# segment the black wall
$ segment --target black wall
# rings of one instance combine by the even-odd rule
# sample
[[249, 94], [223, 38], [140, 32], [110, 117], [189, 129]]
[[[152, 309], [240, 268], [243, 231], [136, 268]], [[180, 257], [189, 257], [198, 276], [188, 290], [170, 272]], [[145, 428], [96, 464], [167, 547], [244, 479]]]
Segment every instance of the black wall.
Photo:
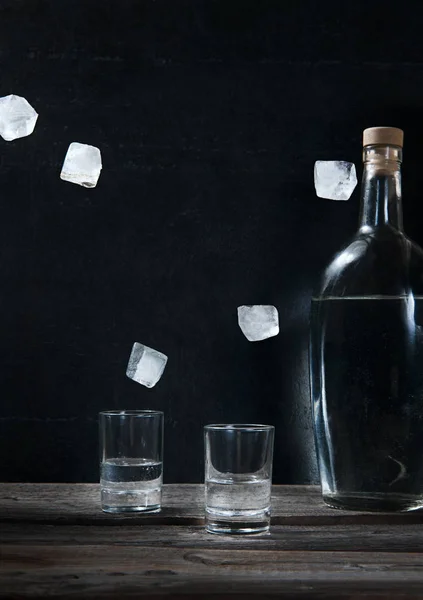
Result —
[[[420, 3], [133, 0], [0, 0], [0, 96], [12, 93], [25, 96], [40, 114], [33, 136], [0, 145], [0, 481], [97, 481], [97, 412], [109, 408], [154, 408], [166, 411], [165, 481], [202, 481], [202, 426], [211, 422], [264, 422], [276, 425], [275, 482], [311, 482], [317, 478], [311, 427], [307, 347], [309, 298], [317, 277], [329, 259], [354, 231], [358, 214], [359, 189], [346, 204], [316, 198], [312, 181], [315, 159], [351, 160], [360, 168], [362, 128], [375, 125], [391, 125], [405, 128], [404, 204], [406, 228], [411, 237], [422, 244], [420, 181], [422, 148], [423, 65], [422, 8]], [[102, 151], [103, 169], [98, 186], [90, 191], [58, 179], [65, 151], [72, 140], [97, 145]], [[151, 391], [125, 378], [126, 363], [134, 340], [165, 352], [170, 358], [163, 379]], [[238, 329], [236, 307], [252, 303], [275, 304], [280, 311], [280, 336], [260, 343], [249, 343]]]

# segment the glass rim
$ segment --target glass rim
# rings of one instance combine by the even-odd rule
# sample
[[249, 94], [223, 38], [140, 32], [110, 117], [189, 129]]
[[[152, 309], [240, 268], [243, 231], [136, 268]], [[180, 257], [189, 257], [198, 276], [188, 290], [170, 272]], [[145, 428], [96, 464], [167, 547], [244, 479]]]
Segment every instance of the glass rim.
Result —
[[248, 432], [267, 431], [271, 431], [275, 429], [274, 425], [258, 424], [236, 424], [211, 424], [204, 426], [204, 430], [209, 431], [241, 431]]
[[165, 412], [161, 411], [147, 409], [145, 410], [135, 410], [129, 409], [131, 410], [108, 410], [99, 412], [99, 416], [111, 417], [116, 416], [141, 417], [163, 416]]

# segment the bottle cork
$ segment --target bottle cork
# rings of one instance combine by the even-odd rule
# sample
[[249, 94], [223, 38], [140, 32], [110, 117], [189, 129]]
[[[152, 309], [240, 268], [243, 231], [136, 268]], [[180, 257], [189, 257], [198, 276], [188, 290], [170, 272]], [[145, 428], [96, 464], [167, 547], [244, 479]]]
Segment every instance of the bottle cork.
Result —
[[363, 146], [374, 145], [391, 145], [403, 147], [403, 141], [404, 133], [401, 129], [392, 127], [384, 127], [374, 127], [368, 128], [363, 131]]

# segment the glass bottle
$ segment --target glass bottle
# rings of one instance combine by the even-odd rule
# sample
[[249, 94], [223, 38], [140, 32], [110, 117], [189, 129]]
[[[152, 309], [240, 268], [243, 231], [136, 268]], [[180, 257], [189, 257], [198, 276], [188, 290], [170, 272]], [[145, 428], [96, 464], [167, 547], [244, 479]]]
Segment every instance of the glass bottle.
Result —
[[401, 171], [403, 132], [395, 128], [376, 127], [364, 131], [363, 174], [359, 228], [351, 241], [332, 261], [323, 275], [319, 289], [312, 299], [310, 359], [313, 421], [323, 498], [329, 506], [357, 510], [411, 510], [423, 507], [423, 251], [403, 233], [401, 195]]

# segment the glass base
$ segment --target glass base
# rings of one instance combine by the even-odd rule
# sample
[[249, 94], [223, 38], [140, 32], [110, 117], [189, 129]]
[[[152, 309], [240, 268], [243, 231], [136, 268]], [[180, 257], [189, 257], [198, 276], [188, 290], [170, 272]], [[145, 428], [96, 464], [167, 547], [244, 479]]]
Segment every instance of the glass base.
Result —
[[158, 512], [161, 508], [161, 488], [151, 490], [140, 487], [129, 489], [123, 489], [121, 484], [118, 489], [109, 487], [101, 487], [101, 504], [103, 512], [114, 513], [121, 513]]
[[264, 533], [269, 531], [269, 522], [257, 523], [251, 523], [247, 522], [243, 523], [229, 523], [225, 521], [221, 521], [213, 520], [214, 521], [207, 520], [206, 527], [206, 531], [209, 533], [225, 535], [226, 534], [238, 535], [249, 534], [257, 534]]
[[332, 508], [356, 511], [383, 512], [406, 512], [416, 510], [423, 508], [423, 496], [400, 494], [366, 493], [343, 493], [329, 494], [325, 493], [323, 497], [324, 502]]
[[268, 532], [270, 525], [270, 514], [269, 510], [256, 512], [257, 511], [248, 511], [250, 514], [241, 515], [238, 511], [236, 515], [220, 514], [206, 509], [206, 531], [210, 533], [219, 534], [233, 534], [237, 535], [248, 534], [258, 534]]
[[107, 513], [111, 513], [115, 514], [120, 513], [157, 513], [161, 511], [161, 505], [145, 506], [114, 506], [102, 505], [102, 511]]

